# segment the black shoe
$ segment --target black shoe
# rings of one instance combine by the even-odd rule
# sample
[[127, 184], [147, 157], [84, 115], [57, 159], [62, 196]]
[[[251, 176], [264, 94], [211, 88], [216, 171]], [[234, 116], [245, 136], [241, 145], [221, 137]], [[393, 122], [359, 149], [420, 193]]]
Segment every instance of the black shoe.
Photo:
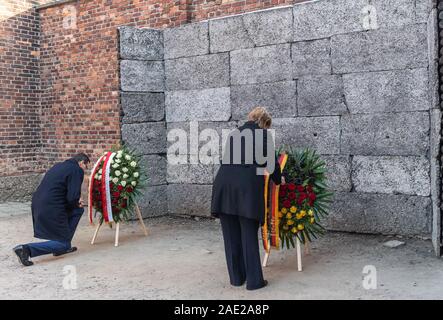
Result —
[[255, 290], [263, 288], [267, 286], [268, 285], [268, 281], [266, 280], [264, 280], [263, 283], [263, 285], [258, 287], [251, 288], [247, 288], [247, 290]]
[[53, 253], [53, 256], [59, 256], [70, 253], [77, 251], [77, 247], [71, 247], [71, 248], [65, 251], [56, 253]]
[[30, 252], [28, 247], [21, 245], [14, 247], [13, 250], [14, 252], [17, 256], [20, 263], [25, 266], [32, 266], [33, 264], [33, 262], [29, 260], [30, 256]]

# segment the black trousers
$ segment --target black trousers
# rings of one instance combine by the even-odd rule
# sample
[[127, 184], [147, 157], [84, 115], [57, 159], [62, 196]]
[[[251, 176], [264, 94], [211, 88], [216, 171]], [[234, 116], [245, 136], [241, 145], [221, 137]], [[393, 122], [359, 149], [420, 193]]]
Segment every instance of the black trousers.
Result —
[[221, 225], [223, 234], [226, 258], [227, 265], [231, 284], [235, 286], [240, 286], [246, 281], [248, 290], [253, 290], [263, 287], [264, 283], [259, 250], [258, 234], [259, 224], [259, 220], [250, 219], [234, 215], [220, 214]]

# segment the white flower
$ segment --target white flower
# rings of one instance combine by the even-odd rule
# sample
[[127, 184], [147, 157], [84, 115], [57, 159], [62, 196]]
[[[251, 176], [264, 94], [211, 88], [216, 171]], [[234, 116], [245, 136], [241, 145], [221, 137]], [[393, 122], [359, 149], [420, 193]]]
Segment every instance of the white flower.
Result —
[[134, 187], [138, 184], [134, 181], [131, 182], [132, 186], [134, 186]]
[[131, 161], [131, 156], [129, 155], [125, 155], [125, 159], [129, 161], [130, 159]]
[[132, 175], [136, 178], [140, 177], [139, 176], [139, 173], [137, 172], [136, 172]]
[[119, 164], [121, 163], [121, 160], [120, 159], [116, 159], [115, 162]]
[[130, 176], [128, 174], [124, 174], [123, 177], [125, 179], [126, 179]]
[[102, 174], [102, 169], [100, 169], [98, 173], [101, 174]]
[[97, 174], [95, 174], [95, 179], [98, 180], [99, 179], [99, 175]]
[[101, 180], [102, 179], [102, 175], [98, 175], [98, 180]]
[[117, 179], [119, 178], [113, 178], [112, 181], [114, 184], [117, 184], [119, 180]]
[[117, 163], [111, 166], [114, 168], [114, 169], [119, 167], [119, 165]]
[[122, 158], [122, 154], [121, 153], [117, 153], [116, 158], [118, 159]]
[[121, 173], [118, 169], [116, 172], [115, 170], [115, 174], [117, 177], [121, 175]]
[[125, 167], [121, 170], [125, 173], [129, 171], [126, 167]]
[[124, 188], [126, 186], [127, 182], [125, 181], [121, 181], [121, 184]]
[[133, 161], [129, 164], [133, 167], [136, 167], [137, 163], [134, 161]]

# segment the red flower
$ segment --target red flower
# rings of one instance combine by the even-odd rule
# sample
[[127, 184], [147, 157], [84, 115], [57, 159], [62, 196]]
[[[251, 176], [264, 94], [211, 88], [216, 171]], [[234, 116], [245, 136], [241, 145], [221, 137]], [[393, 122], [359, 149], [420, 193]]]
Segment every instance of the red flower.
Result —
[[281, 185], [280, 190], [281, 191], [286, 191], [287, 189], [287, 185], [285, 184], [286, 185]]
[[129, 193], [133, 192], [133, 188], [132, 187], [128, 187], [127, 186], [126, 191]]
[[304, 191], [304, 187], [301, 185], [297, 185], [296, 188], [299, 193], [305, 192]]
[[120, 196], [120, 192], [113, 192], [112, 197], [113, 195], [113, 197], [118, 199]]
[[283, 205], [284, 207], [289, 209], [291, 206], [291, 201], [289, 200], [285, 200], [284, 202], [283, 200]]
[[309, 200], [314, 201], [316, 200], [316, 194], [314, 193], [309, 193], [308, 198], [309, 196]]
[[312, 185], [308, 185], [306, 188], [306, 189], [308, 193], [312, 193], [313, 191]]
[[310, 199], [308, 203], [309, 205], [310, 206], [312, 207], [314, 203], [315, 202], [311, 200]]
[[124, 189], [123, 186], [119, 185], [117, 188], [119, 192], [120, 190], [120, 192]]
[[298, 200], [297, 198], [297, 202], [300, 206], [307, 197], [307, 194], [303, 192], [301, 193], [300, 194]]
[[121, 204], [120, 203], [121, 208], [126, 208], [127, 206], [127, 199], [124, 199]]
[[279, 195], [280, 198], [284, 198], [286, 195], [286, 190], [280, 190]]
[[292, 200], [296, 199], [296, 194], [294, 192], [290, 192], [289, 194], [288, 192], [288, 199]]
[[290, 191], [294, 191], [295, 189], [295, 185], [293, 183], [289, 183], [291, 184], [288, 184], [288, 188]]

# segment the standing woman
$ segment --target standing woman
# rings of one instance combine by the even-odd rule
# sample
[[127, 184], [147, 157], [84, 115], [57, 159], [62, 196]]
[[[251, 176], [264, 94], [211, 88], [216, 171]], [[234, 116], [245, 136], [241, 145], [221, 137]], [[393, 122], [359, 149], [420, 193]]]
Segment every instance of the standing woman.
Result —
[[[272, 156], [276, 167], [270, 174], [271, 179], [277, 184], [285, 183], [282, 178], [280, 168], [275, 156], [274, 147], [267, 149], [268, 135], [267, 129], [271, 126], [271, 118], [264, 107], [256, 107], [248, 114], [248, 121], [235, 132], [241, 137], [247, 137], [250, 132], [253, 139], [240, 138], [241, 144], [235, 149], [235, 140], [232, 133], [228, 136], [225, 152], [229, 151], [229, 154], [225, 153], [223, 160], [213, 185], [211, 211], [212, 216], [220, 218], [224, 241], [226, 259], [231, 285], [240, 286], [246, 282], [246, 289], [251, 290], [259, 289], [267, 285], [267, 281], [263, 279], [259, 248], [258, 234], [259, 226], [264, 224], [264, 176], [258, 174], [258, 169], [266, 167], [268, 163], [258, 163], [256, 155], [264, 155], [266, 160]], [[264, 150], [255, 150], [259, 146]], [[235, 161], [236, 157], [241, 161]], [[252, 162], [247, 160], [252, 158]]]

